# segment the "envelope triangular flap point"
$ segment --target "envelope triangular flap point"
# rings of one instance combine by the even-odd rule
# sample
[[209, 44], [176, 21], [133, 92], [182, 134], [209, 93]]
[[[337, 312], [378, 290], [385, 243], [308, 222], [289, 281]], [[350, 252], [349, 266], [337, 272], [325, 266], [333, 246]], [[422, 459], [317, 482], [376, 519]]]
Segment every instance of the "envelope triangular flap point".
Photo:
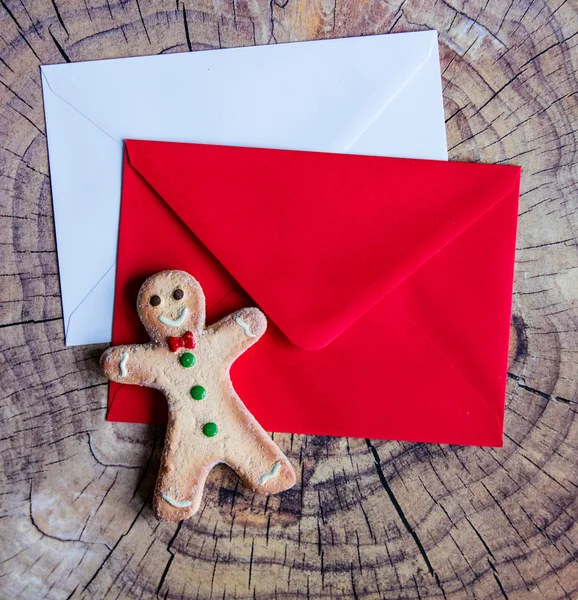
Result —
[[499, 166], [307, 152], [126, 140], [129, 163], [182, 220], [295, 345], [311, 350], [324, 347], [509, 193], [519, 180], [519, 169]]

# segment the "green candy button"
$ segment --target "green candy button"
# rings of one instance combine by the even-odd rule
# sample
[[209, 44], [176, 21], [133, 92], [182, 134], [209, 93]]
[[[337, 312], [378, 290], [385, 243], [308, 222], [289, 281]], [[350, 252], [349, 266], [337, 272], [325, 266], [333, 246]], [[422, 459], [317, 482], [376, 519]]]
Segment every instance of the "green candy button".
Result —
[[206, 392], [205, 388], [199, 385], [196, 385], [191, 389], [190, 394], [194, 400], [201, 400], [205, 398], [206, 394]]
[[186, 368], [188, 368], [194, 365], [195, 363], [195, 358], [193, 354], [188, 352], [183, 354], [179, 357], [179, 361], [182, 366]]
[[213, 422], [207, 422], [203, 427], [203, 432], [205, 436], [210, 437], [214, 437], [218, 432], [218, 426]]

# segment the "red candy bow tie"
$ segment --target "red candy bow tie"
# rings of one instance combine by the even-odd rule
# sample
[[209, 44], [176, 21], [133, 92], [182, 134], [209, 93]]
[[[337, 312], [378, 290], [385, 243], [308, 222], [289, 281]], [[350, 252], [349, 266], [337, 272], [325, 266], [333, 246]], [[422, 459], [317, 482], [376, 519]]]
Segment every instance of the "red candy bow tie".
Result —
[[180, 337], [175, 337], [171, 336], [167, 338], [169, 349], [170, 347], [171, 352], [176, 352], [179, 348], [183, 348], [194, 349], [196, 344], [193, 336], [192, 332], [188, 331]]

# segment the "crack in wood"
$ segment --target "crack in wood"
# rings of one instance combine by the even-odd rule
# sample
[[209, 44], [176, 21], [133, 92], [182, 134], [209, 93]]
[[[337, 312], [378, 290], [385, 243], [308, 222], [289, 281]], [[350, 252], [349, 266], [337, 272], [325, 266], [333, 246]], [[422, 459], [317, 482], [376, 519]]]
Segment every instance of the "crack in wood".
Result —
[[38, 524], [34, 518], [32, 508], [32, 493], [33, 483], [31, 479], [30, 481], [29, 491], [28, 498], [28, 506], [29, 510], [28, 513], [30, 522], [34, 528], [36, 530], [40, 533], [42, 537], [50, 538], [59, 542], [78, 543], [91, 545], [95, 545], [95, 543], [91, 542], [82, 541], [76, 538], [67, 538], [54, 535], [48, 533], [41, 528]]
[[111, 467], [127, 469], [142, 469], [143, 467], [139, 465], [125, 465], [121, 463], [103, 463], [96, 455], [92, 444], [92, 440], [90, 432], [86, 432], [88, 437], [88, 446], [91, 454], [95, 461], [102, 466], [106, 468]]
[[49, 27], [49, 33], [52, 39], [60, 54], [64, 59], [67, 63], [70, 63], [71, 61], [69, 57], [50, 29]]
[[488, 559], [489, 566], [490, 566], [494, 577], [502, 595], [505, 600], [509, 600], [507, 595], [501, 582], [499, 578], [497, 570], [494, 564]]
[[190, 38], [189, 30], [186, 13], [186, 8], [184, 4], [183, 3], [182, 12], [183, 20], [187, 45], [189, 51], [192, 51], [191, 39]]
[[5, 2], [4, 0], [0, 0], [0, 4], [4, 9], [5, 11], [16, 25], [18, 29], [20, 32], [24, 31], [20, 24]]
[[414, 541], [427, 567], [429, 572], [435, 579], [445, 599], [445, 592], [442, 584], [430, 561], [423, 545], [417, 534], [409, 522], [402, 508], [388, 483], [383, 471], [380, 457], [375, 447], [370, 440], [366, 438], [365, 440], [368, 448], [372, 454], [378, 477], [394, 508], [403, 525]]
[[530, 386], [526, 385], [523, 377], [514, 374], [509, 371], [507, 374], [509, 378], [516, 382], [517, 386], [524, 390], [539, 396], [544, 399], [551, 401], [559, 402], [564, 404], [571, 405], [577, 405], [578, 403], [566, 398], [556, 395], [546, 393]]
[[[31, 105], [15, 91], [9, 86], [7, 84], [0, 80], [0, 85], [1, 85], [10, 92], [19, 100], [23, 103], [27, 105], [30, 109], [33, 109], [33, 106]], [[16, 156], [20, 157], [16, 153]], [[6, 176], [6, 174], [3, 175]]]
[[[183, 525], [184, 521], [180, 521], [177, 525], [174, 533], [169, 542], [167, 546], [167, 552], [169, 552], [170, 556], [166, 564], [160, 579], [156, 592], [156, 596], [158, 597], [169, 571], [171, 565], [175, 557], [175, 554], [172, 550], [172, 545], [176, 539]], [[168, 593], [168, 588], [165, 596], [165, 598]]]
[[67, 28], [63, 20], [60, 12], [57, 5], [56, 4], [55, 0], [51, 0], [51, 2], [55, 11], [58, 20], [65, 31], [68, 38], [69, 34], [69, 33]]
[[4, 324], [0, 324], [0, 329], [4, 328], [20, 326], [30, 324], [42, 324], [61, 320], [61, 317], [53, 317], [55, 318], [50, 318], [37, 320], [31, 319], [26, 320], [17, 322]]
[[140, 509], [131, 523], [129, 527], [125, 533], [121, 534], [103, 561], [98, 567], [92, 576], [84, 586], [83, 588], [83, 592], [87, 592], [86, 591], [104, 568], [110, 558], [113, 554], [116, 549], [123, 539], [128, 535], [139, 518], [142, 512], [148, 503], [149, 499], [147, 498], [142, 504]]
[[144, 19], [143, 16], [140, 5], [139, 0], [135, 0], [135, 1], [142, 24], [149, 44], [152, 44], [146, 24]]

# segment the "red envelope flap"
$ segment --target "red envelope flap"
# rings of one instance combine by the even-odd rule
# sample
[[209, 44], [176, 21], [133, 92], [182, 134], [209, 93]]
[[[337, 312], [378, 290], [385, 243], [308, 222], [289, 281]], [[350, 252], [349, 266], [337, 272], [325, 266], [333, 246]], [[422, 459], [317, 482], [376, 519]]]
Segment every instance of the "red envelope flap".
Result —
[[518, 167], [232, 147], [126, 140], [129, 163], [206, 246], [295, 345], [315, 350], [328, 344], [396, 286], [509, 193], [519, 180]]

